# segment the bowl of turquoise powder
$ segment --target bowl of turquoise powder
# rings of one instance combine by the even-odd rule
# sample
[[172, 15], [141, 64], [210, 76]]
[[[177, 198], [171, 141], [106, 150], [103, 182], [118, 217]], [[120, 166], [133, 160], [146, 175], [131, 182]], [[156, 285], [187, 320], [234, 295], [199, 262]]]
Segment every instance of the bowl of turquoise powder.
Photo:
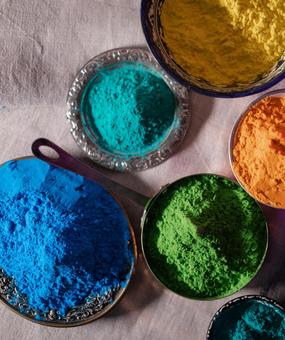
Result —
[[10, 161], [0, 166], [0, 300], [23, 317], [44, 325], [61, 327], [78, 326], [97, 319], [105, 314], [120, 300], [127, 288], [134, 271], [136, 255], [136, 246], [133, 230], [123, 209], [112, 196], [100, 185], [72, 172], [55, 167], [34, 158]]
[[140, 171], [157, 165], [166, 160], [175, 150], [186, 134], [189, 121], [189, 92], [166, 74], [154, 60], [147, 50], [134, 49], [117, 49], [106, 52], [90, 60], [80, 71], [76, 77], [69, 91], [67, 102], [68, 108], [67, 117], [71, 125], [71, 132], [77, 144], [91, 159], [100, 165], [112, 169], [122, 171]]
[[229, 179], [220, 176], [209, 174], [201, 174], [183, 178], [167, 186], [147, 204], [142, 221], [142, 242], [144, 255], [149, 268], [155, 277], [166, 287], [175, 293], [188, 298], [200, 300], [211, 300], [221, 298], [233, 294], [248, 284], [256, 274], [261, 266], [267, 252], [268, 238], [267, 224], [264, 216], [257, 202], [252, 198], [236, 183]]
[[269, 339], [281, 340], [285, 338], [285, 312], [284, 308], [274, 301], [266, 297], [257, 295], [246, 295], [230, 301], [220, 308], [220, 309], [214, 316], [210, 324], [207, 335], [207, 340], [248, 340], [252, 339], [259, 340], [271, 340]]

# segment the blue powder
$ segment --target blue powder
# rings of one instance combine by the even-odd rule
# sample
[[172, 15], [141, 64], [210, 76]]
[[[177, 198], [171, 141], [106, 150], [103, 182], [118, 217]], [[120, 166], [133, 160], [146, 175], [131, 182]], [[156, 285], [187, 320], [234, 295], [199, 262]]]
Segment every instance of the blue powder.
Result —
[[28, 159], [5, 163], [0, 169], [0, 266], [8, 276], [13, 277], [20, 292], [27, 295], [30, 306], [43, 313], [56, 309], [63, 317], [69, 309], [82, 303], [88, 295], [102, 295], [119, 286], [125, 286], [134, 261], [132, 243], [127, 221], [120, 207], [109, 193], [104, 190], [101, 186], [71, 172], [50, 166], [36, 159]]
[[89, 82], [83, 94], [81, 102], [81, 114], [83, 121], [83, 125], [91, 127], [91, 132], [87, 130], [88, 135], [92, 138], [92, 134], [98, 137], [97, 141], [102, 148], [113, 153], [122, 153], [127, 157], [133, 155], [143, 155], [158, 148], [160, 144], [164, 141], [168, 134], [174, 121], [174, 116], [176, 108], [176, 100], [174, 95], [168, 86], [160, 75], [148, 69], [141, 64], [121, 63], [119, 68], [106, 68], [101, 70], [99, 74]]
[[241, 301], [232, 305], [228, 308], [224, 310], [216, 320], [211, 334], [210, 339], [215, 340], [260, 340], [285, 339], [285, 313], [278, 308], [266, 302], [255, 299]]

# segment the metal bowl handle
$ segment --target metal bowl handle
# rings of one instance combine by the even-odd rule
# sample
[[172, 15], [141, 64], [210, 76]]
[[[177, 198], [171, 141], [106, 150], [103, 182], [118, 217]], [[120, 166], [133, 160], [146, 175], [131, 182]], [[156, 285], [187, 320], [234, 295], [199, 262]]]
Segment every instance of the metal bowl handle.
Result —
[[[100, 184], [107, 190], [115, 193], [118, 197], [122, 196], [132, 202], [139, 206], [144, 207], [149, 198], [142, 194], [120, 184], [110, 179], [103, 174], [98, 170], [83, 163], [77, 159], [72, 156], [60, 147], [51, 141], [44, 138], [40, 138], [35, 140], [32, 144], [31, 148], [34, 156], [43, 161], [54, 166], [62, 168], [71, 171], [87, 178]], [[44, 154], [40, 149], [43, 146], [47, 147], [55, 152], [59, 156], [56, 158], [50, 157]]]

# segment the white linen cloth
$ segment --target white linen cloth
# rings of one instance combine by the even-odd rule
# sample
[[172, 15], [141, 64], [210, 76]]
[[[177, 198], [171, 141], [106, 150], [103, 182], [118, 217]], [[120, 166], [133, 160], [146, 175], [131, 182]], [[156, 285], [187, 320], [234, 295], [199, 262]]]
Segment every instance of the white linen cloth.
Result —
[[[110, 48], [133, 46], [145, 46], [146, 42], [141, 29], [140, 20], [140, 0], [0, 0], [0, 115], [1, 119], [0, 136], [1, 146], [0, 159], [1, 163], [13, 158], [31, 154], [30, 147], [33, 140], [39, 137], [46, 137], [57, 143], [75, 156], [84, 157], [69, 133], [69, 125], [65, 117], [65, 102], [68, 89], [77, 71], [92, 57]], [[250, 285], [234, 296], [225, 299], [209, 302], [191, 301], [178, 296], [163, 288], [149, 274], [140, 256], [137, 274], [126, 295], [121, 302], [111, 313], [99, 320], [79, 328], [67, 329], [57, 329], [40, 326], [32, 323], [16, 315], [3, 305], [0, 306], [0, 340], [7, 340], [77, 340], [81, 339], [90, 340], [144, 340], [170, 340], [179, 339], [200, 340], [204, 339], [211, 318], [218, 308], [233, 297], [250, 293], [262, 293], [285, 304], [285, 223], [277, 219], [279, 214], [276, 210], [270, 221], [270, 241], [269, 254], [260, 272]], [[120, 182], [151, 196], [163, 185], [183, 176], [201, 172], [211, 172], [231, 176], [231, 172], [228, 157], [228, 142], [233, 124], [241, 112], [256, 96], [239, 99], [215, 99], [193, 93], [191, 97], [192, 103], [192, 114], [191, 123], [186, 140], [174, 156], [158, 167], [144, 172], [133, 174], [106, 173]], [[137, 225], [139, 220], [139, 212], [131, 209], [130, 214]], [[274, 88], [285, 86], [284, 81]]]

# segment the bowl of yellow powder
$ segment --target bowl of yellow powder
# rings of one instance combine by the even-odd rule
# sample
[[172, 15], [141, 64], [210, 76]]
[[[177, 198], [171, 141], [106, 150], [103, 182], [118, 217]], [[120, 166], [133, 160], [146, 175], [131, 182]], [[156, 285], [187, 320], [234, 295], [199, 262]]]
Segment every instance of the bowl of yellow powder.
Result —
[[250, 195], [260, 202], [266, 205], [277, 208], [285, 208], [285, 105], [285, 90], [277, 90], [265, 94], [250, 104], [243, 114], [238, 119], [232, 131], [229, 148], [230, 152], [230, 159], [233, 172], [236, 178], [239, 182]]
[[149, 47], [158, 61], [164, 69], [182, 84], [207, 95], [226, 97], [234, 97], [245, 96], [265, 90], [278, 82], [285, 77], [285, 4], [284, 0], [253, 1], [203, 0], [190, 1], [186, 0], [142, 0], [141, 11], [142, 26]]

